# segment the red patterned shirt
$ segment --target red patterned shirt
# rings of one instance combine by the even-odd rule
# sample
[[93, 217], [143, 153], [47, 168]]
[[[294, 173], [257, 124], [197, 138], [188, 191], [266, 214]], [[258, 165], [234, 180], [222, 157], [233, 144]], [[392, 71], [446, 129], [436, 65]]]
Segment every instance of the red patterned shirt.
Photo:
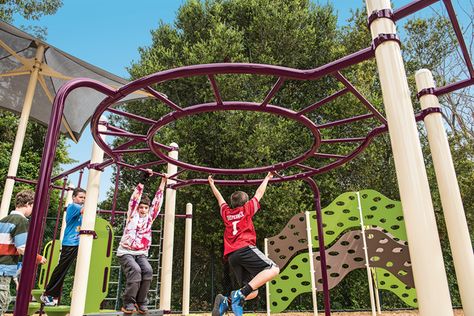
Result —
[[160, 190], [157, 191], [150, 207], [149, 212], [146, 216], [140, 217], [138, 209], [139, 204], [143, 192], [144, 186], [143, 184], [139, 183], [135, 189], [130, 199], [127, 215], [127, 222], [120, 243], [120, 248], [127, 250], [142, 252], [147, 253], [151, 245], [152, 236], [151, 233], [151, 229], [153, 222], [159, 214], [161, 208], [163, 197], [163, 192]]
[[256, 246], [256, 234], [253, 223], [252, 218], [259, 209], [260, 205], [258, 199], [254, 197], [242, 206], [234, 209], [230, 208], [227, 203], [222, 203], [220, 212], [225, 225], [224, 236], [224, 256], [225, 256], [232, 252], [249, 245]]

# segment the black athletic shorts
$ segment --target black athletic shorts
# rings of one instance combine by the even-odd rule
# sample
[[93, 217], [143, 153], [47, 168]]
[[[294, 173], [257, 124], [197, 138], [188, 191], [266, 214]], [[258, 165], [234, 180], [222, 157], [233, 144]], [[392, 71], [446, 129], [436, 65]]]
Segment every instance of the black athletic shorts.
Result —
[[266, 269], [277, 266], [274, 262], [263, 254], [257, 247], [253, 246], [247, 246], [233, 252], [228, 255], [229, 264], [235, 275], [239, 284], [239, 286], [243, 286], [252, 280], [257, 274]]

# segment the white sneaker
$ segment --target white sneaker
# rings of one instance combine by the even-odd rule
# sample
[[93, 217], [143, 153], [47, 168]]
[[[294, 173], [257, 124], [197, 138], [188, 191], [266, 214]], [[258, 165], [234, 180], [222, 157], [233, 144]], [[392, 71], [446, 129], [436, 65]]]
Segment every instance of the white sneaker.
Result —
[[42, 294], [40, 297], [40, 301], [46, 306], [56, 306], [58, 302], [58, 300], [53, 298], [54, 297]]

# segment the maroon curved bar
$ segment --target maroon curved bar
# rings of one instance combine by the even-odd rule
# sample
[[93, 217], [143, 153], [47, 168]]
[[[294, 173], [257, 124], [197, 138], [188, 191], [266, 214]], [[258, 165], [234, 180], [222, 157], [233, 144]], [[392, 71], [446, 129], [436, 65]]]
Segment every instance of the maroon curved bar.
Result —
[[[304, 166], [303, 162], [314, 157], [321, 159], [326, 159], [326, 165], [317, 169], [305, 168], [299, 173], [275, 178], [272, 182], [288, 181], [301, 179], [331, 170], [353, 159], [369, 144], [373, 137], [386, 129], [386, 120], [369, 101], [365, 99], [349, 81], [340, 73], [331, 74], [344, 85], [345, 89], [310, 106], [300, 111], [294, 111], [281, 106], [269, 104], [287, 79], [300, 80], [312, 80], [328, 74], [336, 67], [343, 68], [365, 59], [371, 56], [366, 49], [359, 52], [324, 66], [311, 70], [301, 70], [269, 65], [227, 63], [189, 66], [164, 71], [136, 80], [116, 91], [114, 97], [103, 101], [98, 107], [94, 114], [91, 122], [93, 137], [106, 153], [116, 161], [125, 154], [151, 151], [163, 161], [172, 163], [185, 170], [190, 170], [208, 174], [220, 174], [233, 175], [256, 174], [271, 171], [279, 171], [295, 166]], [[314, 140], [312, 146], [301, 155], [286, 161], [262, 167], [235, 169], [221, 169], [195, 165], [168, 157], [167, 153], [171, 148], [154, 140], [154, 136], [165, 126], [179, 119], [205, 112], [230, 110], [252, 111], [269, 113], [296, 121], [310, 130]], [[215, 76], [221, 74], [237, 74], [270, 75], [278, 78], [273, 86], [261, 103], [228, 100], [223, 100]], [[184, 108], [167, 99], [149, 86], [164, 82], [194, 76], [207, 76], [215, 98], [215, 102], [194, 105]], [[353, 150], [341, 155], [336, 155], [317, 151], [322, 143], [331, 143], [332, 140], [322, 140], [318, 130], [365, 120], [374, 120], [385, 124], [374, 129], [364, 137], [333, 140], [334, 142], [361, 143]], [[352, 92], [367, 109], [369, 113], [319, 125], [313, 122], [305, 115], [346, 92]], [[156, 121], [120, 110], [113, 108], [115, 102], [128, 94], [139, 90], [149, 91], [154, 97], [168, 105], [172, 111]], [[122, 145], [120, 149], [111, 147], [102, 140], [98, 128], [99, 117], [107, 111], [151, 125], [146, 135], [140, 135], [109, 125], [109, 130], [103, 134], [130, 139], [130, 146]], [[237, 185], [249, 185], [258, 184], [260, 180], [216, 180], [216, 184]], [[186, 179], [174, 184], [174, 188], [195, 184], [203, 184], [208, 182], [204, 177], [200, 179]], [[141, 143], [145, 145], [138, 149], [128, 148]]]
[[45, 221], [45, 217], [49, 204], [49, 188], [51, 184], [51, 175], [60, 131], [61, 119], [63, 113], [65, 101], [70, 92], [78, 88], [85, 87], [94, 89], [106, 95], [112, 95], [114, 90], [99, 82], [89, 79], [79, 78], [68, 82], [61, 87], [55, 98], [49, 123], [41, 162], [39, 178], [36, 188], [33, 208], [29, 228], [25, 254], [23, 260], [22, 276], [20, 279], [17, 298], [14, 315], [19, 316], [28, 315], [28, 306], [30, 299], [30, 295], [35, 278], [36, 268], [36, 255], [39, 251], [41, 238], [43, 232]]

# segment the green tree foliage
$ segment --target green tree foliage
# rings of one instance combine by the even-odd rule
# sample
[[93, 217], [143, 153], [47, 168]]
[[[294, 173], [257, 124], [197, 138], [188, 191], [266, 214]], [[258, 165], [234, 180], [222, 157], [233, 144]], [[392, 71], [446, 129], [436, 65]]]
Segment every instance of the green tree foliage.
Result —
[[[346, 26], [338, 29], [334, 9], [329, 5], [318, 5], [306, 0], [210, 0], [206, 1], [188, 0], [178, 11], [174, 25], [161, 23], [153, 32], [150, 46], [140, 48], [141, 59], [133, 63], [129, 69], [132, 80], [160, 71], [187, 65], [223, 62], [244, 62], [269, 64], [302, 69], [312, 69], [370, 45], [370, 35], [366, 26], [366, 14], [364, 10], [356, 10]], [[306, 129], [289, 120], [265, 114], [239, 111], [209, 113], [181, 119], [161, 129], [154, 139], [164, 144], [179, 143], [179, 160], [199, 165], [223, 168], [245, 168], [268, 165], [291, 159], [307, 150], [313, 139]], [[215, 294], [222, 289], [222, 225], [215, 200], [208, 186], [191, 186], [178, 190], [177, 213], [183, 213], [187, 202], [194, 204], [193, 231], [192, 294], [191, 309], [209, 309]], [[367, 188], [375, 189], [394, 199], [398, 199], [398, 190], [389, 136], [378, 136], [364, 152], [353, 161], [338, 169], [316, 177], [321, 193], [323, 207], [342, 192]], [[303, 181], [270, 185], [262, 203], [262, 211], [254, 218], [258, 237], [258, 245], [262, 247], [263, 237], [276, 235], [295, 213], [313, 209], [313, 195]], [[343, 88], [331, 75], [312, 82], [287, 81], [271, 102], [295, 110], [299, 110]], [[244, 75], [218, 75], [216, 79], [224, 100], [240, 100], [260, 103], [275, 82], [275, 78]], [[182, 107], [215, 101], [208, 79], [194, 77], [157, 84], [154, 88]], [[383, 114], [383, 104], [375, 61], [371, 60], [349, 68], [342, 72], [371, 103]], [[367, 280], [364, 272], [353, 272], [345, 283], [331, 291], [335, 306], [342, 309], [369, 308], [368, 296], [361, 298], [360, 292], [367, 292]], [[319, 124], [366, 113], [366, 109], [356, 97], [346, 94], [307, 116]], [[466, 180], [460, 179], [463, 195], [474, 196], [468, 181], [472, 181], [472, 156], [465, 138], [453, 143], [463, 149], [455, 152], [456, 163]], [[365, 124], [349, 124], [321, 131], [323, 138], [359, 137], [364, 136], [381, 122], [373, 120]], [[170, 112], [169, 108], [155, 99], [123, 105], [125, 111], [156, 119]], [[129, 196], [140, 176], [135, 172], [122, 169], [117, 204], [119, 209], [125, 210]], [[176, 223], [174, 289], [181, 289], [181, 275], [184, 224], [177, 219]], [[446, 25], [444, 20], [414, 21], [407, 24], [408, 47], [422, 44], [419, 29]], [[149, 127], [132, 120], [114, 116], [111, 123], [134, 132], [146, 134]], [[450, 51], [437, 43], [421, 49], [421, 54], [436, 53], [428, 66], [438, 65]], [[125, 162], [136, 164], [157, 160], [152, 154], [124, 155]], [[322, 145], [321, 152], [340, 154], [347, 152], [347, 144]], [[228, 197], [234, 190], [245, 190], [251, 195], [254, 191], [254, 187], [220, 187], [224, 197]], [[420, 61], [415, 55], [405, 54], [410, 77]], [[398, 307], [401, 303], [388, 294], [384, 301], [384, 307]], [[207, 178], [203, 173], [183, 172], [181, 178]], [[159, 179], [150, 179], [147, 188], [149, 195], [158, 185]], [[180, 295], [173, 295], [172, 309], [180, 309]], [[293, 307], [312, 307], [309, 300], [299, 301]], [[317, 168], [321, 162], [310, 160], [304, 163]], [[449, 34], [436, 40], [452, 42]], [[247, 178], [263, 178], [262, 173]], [[263, 309], [263, 299], [255, 307]], [[155, 171], [165, 172], [164, 168], [155, 167]], [[468, 199], [466, 209], [474, 202]], [[104, 203], [104, 207], [110, 207], [111, 201]], [[286, 170], [290, 175], [297, 170]], [[216, 176], [217, 180], [230, 177]], [[432, 172], [429, 180], [434, 183]]]
[[56, 13], [57, 9], [62, 6], [62, 0], [23, 0], [19, 1], [15, 0], [4, 0], [1, 2], [2, 6], [0, 8], [0, 19], [1, 19], [7, 22], [12, 22], [15, 14], [19, 14], [24, 18], [28, 20], [39, 20], [42, 16], [49, 15]]
[[[53, 15], [62, 5], [62, 0], [2, 0], [0, 3], [0, 19], [8, 23], [13, 23], [15, 15], [20, 16], [26, 20], [37, 20], [46, 15]], [[42, 39], [45, 39], [47, 34], [47, 27], [28, 25], [25, 26], [21, 25], [22, 29], [35, 35]]]

